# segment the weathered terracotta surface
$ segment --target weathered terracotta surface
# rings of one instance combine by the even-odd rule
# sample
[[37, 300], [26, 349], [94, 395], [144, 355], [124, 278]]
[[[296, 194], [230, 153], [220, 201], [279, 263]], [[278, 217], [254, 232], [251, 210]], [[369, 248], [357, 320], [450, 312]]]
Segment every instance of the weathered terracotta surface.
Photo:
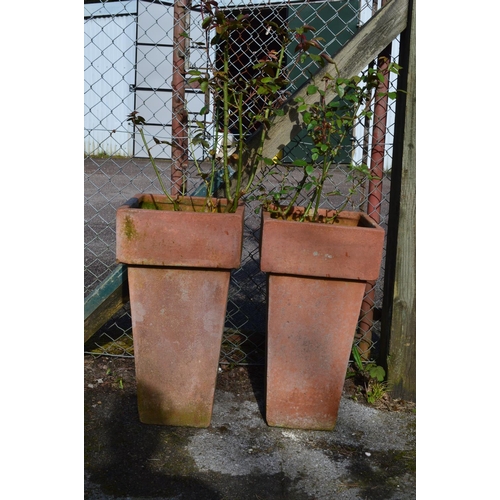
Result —
[[198, 213], [191, 210], [192, 205], [199, 206], [203, 204], [204, 198], [186, 198], [184, 206], [186, 211], [176, 212], [168, 210], [149, 210], [138, 208], [141, 203], [155, 201], [159, 206], [168, 207], [165, 195], [145, 195], [138, 195], [117, 209], [116, 229], [117, 247], [117, 260], [126, 264], [172, 266], [201, 267], [212, 267], [230, 269], [239, 267], [242, 247], [242, 228], [244, 213], [244, 206], [240, 206], [234, 214], [218, 213]]
[[270, 274], [269, 279], [267, 358], [267, 387], [266, 420], [272, 426], [308, 429], [328, 430], [334, 428], [361, 302], [364, 294], [365, 286], [363, 282], [335, 280]]
[[234, 214], [207, 214], [176, 212], [131, 208], [132, 202], [117, 210], [117, 259], [128, 264], [128, 275], [138, 395], [139, 416], [141, 421], [149, 424], [206, 427], [210, 424], [221, 343], [224, 326], [231, 267], [239, 267], [243, 226], [243, 206]]
[[[341, 226], [273, 220], [264, 213], [261, 252], [261, 269], [268, 272], [267, 388], [266, 401], [266, 421], [271, 426], [305, 429], [330, 430], [334, 428], [351, 350], [367, 279], [376, 279], [380, 268], [383, 244], [383, 230], [370, 219], [361, 221], [373, 227]], [[349, 220], [360, 220], [363, 216], [348, 213]]]
[[218, 365], [225, 317], [230, 271], [218, 270], [167, 268], [153, 268], [138, 266], [128, 266], [130, 297], [140, 420], [145, 423], [197, 427], [206, 427], [210, 424]]
[[302, 223], [293, 220], [287, 221], [272, 219], [268, 212], [263, 212], [262, 219], [263, 232], [261, 244], [261, 269], [267, 272], [362, 280], [376, 280], [379, 274], [383, 248], [384, 230], [365, 214], [357, 212], [342, 212], [339, 224]]

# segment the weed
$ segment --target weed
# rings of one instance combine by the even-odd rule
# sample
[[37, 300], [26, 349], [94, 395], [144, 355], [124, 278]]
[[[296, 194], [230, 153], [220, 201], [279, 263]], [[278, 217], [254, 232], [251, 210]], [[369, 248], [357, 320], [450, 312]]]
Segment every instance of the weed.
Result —
[[354, 397], [355, 401], [361, 394], [369, 404], [374, 404], [383, 398], [388, 391], [387, 382], [384, 382], [385, 376], [385, 371], [383, 367], [379, 366], [374, 362], [370, 362], [364, 363], [361, 358], [358, 348], [353, 346], [352, 351], [352, 355], [354, 362], [354, 370], [347, 373], [346, 377], [355, 377], [355, 381], [358, 387]]

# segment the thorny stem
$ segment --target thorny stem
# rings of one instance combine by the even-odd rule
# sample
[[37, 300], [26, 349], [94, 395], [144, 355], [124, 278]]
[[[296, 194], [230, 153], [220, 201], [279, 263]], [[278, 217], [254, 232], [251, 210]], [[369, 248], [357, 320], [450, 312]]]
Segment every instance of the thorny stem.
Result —
[[193, 144], [190, 142], [190, 147], [193, 159], [195, 165], [200, 178], [202, 178], [207, 190], [206, 200], [205, 201], [206, 208], [210, 211], [214, 211], [214, 206], [212, 202], [212, 198], [211, 193], [212, 193], [213, 175], [210, 176], [210, 183], [205, 179], [199, 162], [196, 156]]
[[230, 187], [230, 178], [227, 155], [228, 145], [229, 123], [229, 80], [228, 82], [229, 74], [229, 38], [226, 38], [224, 45], [224, 69], [223, 92], [223, 161], [224, 177], [226, 196], [229, 209], [231, 210], [233, 203], [233, 199]]
[[304, 171], [304, 173], [303, 177], [297, 186], [295, 190], [295, 194], [291, 200], [288, 204], [284, 212], [286, 215], [292, 209], [298, 198], [302, 190], [309, 175]]
[[[212, 209], [212, 198], [214, 195], [214, 187], [216, 171], [217, 161], [214, 154], [212, 158], [211, 167], [210, 178], [207, 187], [207, 203]], [[214, 148], [213, 146], [214, 153], [217, 149], [218, 145], [218, 138], [219, 118], [216, 113], [215, 120], [215, 131], [216, 129]]]
[[[240, 140], [238, 142], [238, 160], [237, 176], [236, 191], [236, 199], [239, 199], [242, 180], [243, 160], [243, 125], [242, 120], [239, 120], [239, 126], [238, 131]], [[238, 113], [243, 114], [243, 94], [240, 92], [238, 102]]]
[[[260, 157], [262, 153], [264, 145], [265, 138], [267, 131], [265, 124], [263, 124], [261, 132], [261, 137], [259, 143], [259, 147], [251, 161], [251, 163], [253, 166], [246, 186], [245, 191], [247, 191], [253, 183], [257, 170], [257, 163], [256, 159]], [[286, 46], [285, 39], [282, 40], [281, 48], [276, 71], [275, 78], [278, 78], [281, 72], [285, 51]], [[264, 116], [266, 121], [268, 120], [271, 112], [271, 107], [272, 101], [271, 97], [268, 97], [266, 103], [266, 108]]]
[[[321, 198], [325, 183], [328, 177], [328, 173], [334, 161], [340, 151], [342, 143], [348, 135], [348, 129], [346, 126], [339, 137], [338, 144], [335, 148], [331, 149], [329, 153], [323, 157], [322, 173], [320, 178], [299, 221], [304, 221], [308, 216], [314, 202], [314, 208], [311, 218], [312, 222], [317, 220], [321, 201]], [[350, 192], [346, 197], [341, 207], [336, 210], [331, 220], [335, 221], [351, 200], [357, 188], [364, 183], [364, 179], [361, 179]], [[321, 110], [323, 115], [327, 112], [324, 94], [320, 99]], [[361, 103], [357, 103], [351, 115], [353, 123], [357, 114]], [[331, 145], [332, 133], [333, 132], [329, 131], [326, 138], [326, 143]], [[299, 193], [297, 193], [293, 202], [295, 202]], [[292, 205], [290, 202], [288, 210]]]
[[179, 206], [178, 199], [174, 199], [168, 192], [166, 188], [163, 183], [160, 172], [156, 164], [146, 140], [142, 127], [137, 127], [139, 131], [144, 145], [157, 177], [160, 184], [162, 190], [166, 196], [170, 203], [172, 203], [175, 211], [179, 211]]

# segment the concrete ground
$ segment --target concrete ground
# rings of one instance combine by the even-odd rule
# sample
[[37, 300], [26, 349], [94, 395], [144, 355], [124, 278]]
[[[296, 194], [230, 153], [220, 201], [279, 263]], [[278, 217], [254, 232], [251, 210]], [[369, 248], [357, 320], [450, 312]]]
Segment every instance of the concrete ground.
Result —
[[273, 428], [266, 425], [264, 401], [265, 388], [263, 367], [236, 368], [219, 374], [211, 426], [205, 429], [145, 425], [139, 422], [137, 411], [133, 359], [113, 358], [93, 358], [88, 355], [85, 359], [85, 498], [100, 500], [114, 499], [197, 500], [312, 500], [357, 499], [403, 500], [416, 498], [416, 416], [413, 404], [387, 401], [379, 408], [367, 405], [360, 396], [355, 400], [355, 388], [347, 383], [335, 429], [330, 432]]

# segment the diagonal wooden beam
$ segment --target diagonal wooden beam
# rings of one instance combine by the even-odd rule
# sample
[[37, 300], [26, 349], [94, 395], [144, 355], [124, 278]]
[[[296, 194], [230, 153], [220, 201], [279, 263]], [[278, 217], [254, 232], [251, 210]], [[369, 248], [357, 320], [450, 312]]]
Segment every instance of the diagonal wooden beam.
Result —
[[129, 299], [128, 292], [128, 282], [127, 269], [125, 265], [119, 264], [107, 278], [94, 290], [90, 296], [85, 299], [84, 306], [84, 343], [88, 340], [127, 303]]
[[[406, 28], [408, 7], [409, 0], [390, 0], [384, 7], [380, 9], [334, 57], [335, 64], [328, 63], [290, 98], [284, 108], [285, 114], [274, 119], [273, 124], [267, 134], [262, 156], [272, 158], [292, 140], [296, 134], [302, 130], [302, 119], [300, 114], [295, 111], [297, 105], [292, 101], [296, 97], [302, 97], [306, 103], [313, 103], [316, 96], [307, 96], [306, 87], [312, 83], [319, 82], [326, 73], [336, 75], [338, 71], [340, 77], [348, 78], [360, 73], [374, 59]], [[254, 139], [249, 141], [250, 156], [253, 157], [256, 149], [256, 143]], [[331, 101], [337, 95], [333, 91], [326, 97]]]

